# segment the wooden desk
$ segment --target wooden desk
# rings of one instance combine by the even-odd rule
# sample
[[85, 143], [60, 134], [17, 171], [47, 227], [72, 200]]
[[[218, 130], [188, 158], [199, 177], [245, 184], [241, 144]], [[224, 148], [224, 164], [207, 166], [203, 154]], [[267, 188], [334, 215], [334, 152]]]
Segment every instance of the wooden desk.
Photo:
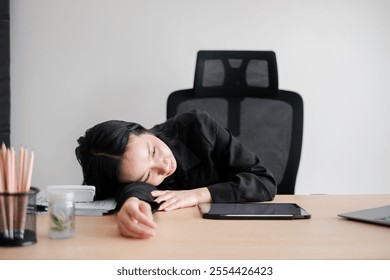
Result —
[[19, 259], [92, 259], [141, 259], [222, 259], [264, 259], [275, 260], [296, 259], [300, 260], [317, 259], [390, 259], [390, 228], [347, 220], [338, 217], [337, 214], [361, 209], [381, 206], [390, 204], [390, 194], [388, 195], [323, 195], [301, 196], [282, 195], [276, 197], [275, 202], [296, 202], [312, 214], [312, 218], [308, 220], [246, 220], [212, 220], [202, 219], [196, 207], [167, 212], [157, 212], [155, 216], [158, 226], [157, 237], [147, 240], [138, 240], [121, 237], [117, 231], [115, 215], [100, 217], [76, 217], [76, 229], [74, 238], [63, 240], [52, 240], [48, 238], [48, 215], [38, 215], [37, 220], [38, 242], [32, 246], [13, 248], [0, 247], [0, 259], [14, 260]]

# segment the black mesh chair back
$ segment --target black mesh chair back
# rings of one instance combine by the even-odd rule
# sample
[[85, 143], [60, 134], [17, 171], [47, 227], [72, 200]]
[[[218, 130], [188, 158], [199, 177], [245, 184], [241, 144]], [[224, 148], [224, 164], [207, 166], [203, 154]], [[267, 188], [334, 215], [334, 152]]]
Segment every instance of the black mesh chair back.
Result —
[[176, 91], [170, 94], [167, 104], [167, 119], [177, 114], [195, 109], [204, 110], [225, 127], [249, 149], [256, 153], [267, 167], [273, 172], [278, 184], [278, 194], [295, 194], [295, 185], [301, 154], [303, 126], [303, 101], [300, 95], [294, 92], [278, 89], [278, 73], [275, 53], [271, 51], [198, 51], [195, 75], [194, 88]]

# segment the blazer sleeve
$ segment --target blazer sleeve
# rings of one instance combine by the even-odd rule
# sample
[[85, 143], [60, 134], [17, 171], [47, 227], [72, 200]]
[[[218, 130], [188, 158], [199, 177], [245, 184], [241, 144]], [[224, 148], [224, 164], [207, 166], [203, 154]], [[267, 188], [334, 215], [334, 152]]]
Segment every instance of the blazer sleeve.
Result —
[[264, 166], [258, 156], [244, 147], [240, 141], [233, 136], [230, 132], [215, 121], [206, 113], [199, 115], [203, 128], [204, 135], [212, 147], [211, 153], [217, 165], [219, 176], [221, 180], [217, 183], [207, 186], [214, 202], [237, 202], [260, 201], [269, 201], [274, 199], [277, 189], [277, 183], [269, 169]]
[[155, 203], [153, 196], [152, 197], [151, 193], [153, 190], [157, 190], [157, 188], [147, 183], [139, 182], [135, 183], [131, 183], [124, 186], [121, 189], [118, 193], [116, 197], [116, 200], [117, 204], [116, 209], [119, 210], [123, 205], [128, 198], [133, 197], [137, 197], [137, 198], [146, 202], [150, 204], [153, 212], [157, 211], [159, 205], [156, 201]]

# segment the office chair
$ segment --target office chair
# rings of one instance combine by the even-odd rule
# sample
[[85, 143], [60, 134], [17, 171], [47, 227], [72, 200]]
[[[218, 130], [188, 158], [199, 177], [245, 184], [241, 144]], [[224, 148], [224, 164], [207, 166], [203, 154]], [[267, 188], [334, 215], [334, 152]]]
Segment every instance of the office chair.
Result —
[[194, 85], [192, 89], [177, 90], [169, 95], [167, 103], [167, 119], [179, 113], [190, 111], [196, 108], [207, 112], [221, 124], [225, 127], [249, 149], [256, 153], [263, 162], [273, 173], [278, 184], [278, 194], [294, 194], [296, 178], [300, 161], [303, 129], [303, 101], [300, 95], [292, 91], [279, 90], [277, 66], [275, 53], [271, 51], [198, 51], [197, 58]]

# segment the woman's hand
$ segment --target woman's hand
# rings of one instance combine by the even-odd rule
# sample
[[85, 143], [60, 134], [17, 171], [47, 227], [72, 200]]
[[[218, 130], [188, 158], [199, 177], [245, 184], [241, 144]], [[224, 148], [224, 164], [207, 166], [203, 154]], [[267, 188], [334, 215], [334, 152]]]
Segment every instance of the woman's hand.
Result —
[[176, 209], [194, 206], [200, 203], [208, 202], [212, 201], [210, 191], [205, 187], [201, 188], [189, 190], [172, 191], [166, 190], [167, 191], [161, 190], [156, 190], [151, 192], [152, 196], [157, 198], [154, 200], [158, 203], [162, 203], [159, 208], [159, 210], [171, 211]]
[[126, 237], [141, 238], [150, 238], [155, 236], [156, 223], [153, 220], [153, 216], [151, 208], [149, 204], [134, 197], [130, 197], [122, 206], [117, 215], [117, 222], [119, 231], [122, 235]]

